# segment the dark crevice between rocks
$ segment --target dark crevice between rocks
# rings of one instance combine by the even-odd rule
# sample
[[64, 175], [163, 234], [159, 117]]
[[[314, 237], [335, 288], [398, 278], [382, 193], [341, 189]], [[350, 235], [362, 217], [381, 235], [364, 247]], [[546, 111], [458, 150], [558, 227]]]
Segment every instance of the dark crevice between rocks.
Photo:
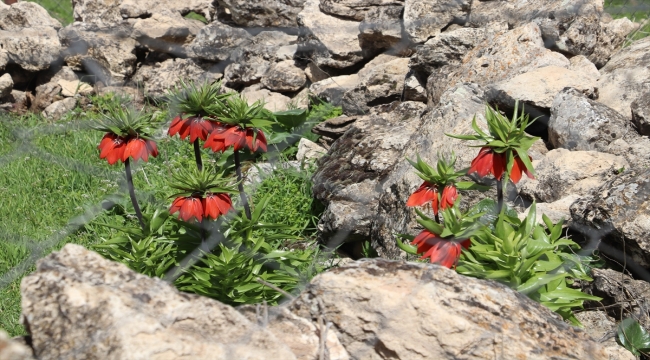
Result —
[[[520, 102], [518, 110], [519, 114], [522, 111], [529, 116], [529, 125], [525, 131], [530, 135], [540, 137], [542, 139], [549, 149], [548, 136], [548, 126], [551, 114], [549, 109], [541, 108], [533, 105]], [[491, 101], [491, 106], [499, 109], [507, 118], [512, 119], [514, 112], [514, 104], [508, 104], [501, 102], [497, 102]]]

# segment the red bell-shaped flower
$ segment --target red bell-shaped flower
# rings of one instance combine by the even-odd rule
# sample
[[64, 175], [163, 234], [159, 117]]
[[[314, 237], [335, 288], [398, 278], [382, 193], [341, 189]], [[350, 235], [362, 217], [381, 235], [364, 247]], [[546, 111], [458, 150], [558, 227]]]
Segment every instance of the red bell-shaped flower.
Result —
[[118, 160], [122, 160], [124, 156], [125, 149], [127, 144], [124, 138], [117, 135], [113, 133], [106, 133], [102, 139], [98, 147], [100, 151], [100, 159], [106, 159], [110, 165], [115, 164]]
[[122, 159], [123, 162], [127, 160], [130, 156], [135, 162], [141, 159], [148, 162], [149, 155], [155, 157], [158, 155], [158, 151], [156, 143], [152, 140], [145, 139], [141, 138], [130, 138], [127, 142]]
[[460, 255], [462, 247], [469, 248], [470, 244], [470, 240], [468, 239], [458, 242], [441, 238], [437, 235], [427, 230], [424, 230], [416, 236], [412, 242], [412, 244], [417, 246], [417, 253], [423, 253], [422, 259], [429, 258], [430, 262], [449, 268], [455, 267]]
[[214, 194], [209, 194], [205, 196], [202, 200], [205, 218], [209, 218], [216, 219], [221, 215], [225, 215], [232, 207], [232, 203], [231, 199], [229, 195], [224, 193], [218, 193]]
[[173, 213], [179, 212], [179, 218], [184, 221], [189, 222], [193, 218], [200, 222], [204, 216], [204, 212], [203, 203], [201, 198], [191, 196], [193, 197], [179, 197], [174, 200], [171, 206], [170, 210], [170, 214], [175, 214]]

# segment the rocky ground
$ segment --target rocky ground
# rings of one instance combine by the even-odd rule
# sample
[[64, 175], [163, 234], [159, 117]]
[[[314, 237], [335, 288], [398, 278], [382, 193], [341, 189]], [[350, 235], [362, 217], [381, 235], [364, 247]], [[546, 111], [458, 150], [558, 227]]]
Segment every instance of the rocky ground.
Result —
[[[650, 256], [649, 179], [650, 37], [621, 47], [638, 25], [625, 18], [614, 20], [604, 12], [602, 0], [475, 1], [453, 0], [192, 0], [181, 1], [73, 0], [75, 22], [64, 27], [35, 2], [0, 3], [0, 109], [16, 112], [35, 111], [56, 120], [89, 95], [117, 91], [156, 101], [180, 79], [222, 81], [226, 87], [243, 93], [250, 100], [265, 99], [270, 110], [282, 110], [291, 105], [305, 106], [310, 95], [343, 107], [344, 115], [316, 126], [327, 153], [318, 163], [313, 194], [327, 206], [319, 225], [321, 240], [330, 246], [345, 245], [353, 255], [358, 244], [369, 241], [382, 258], [396, 260], [404, 256], [395, 243], [395, 233], [416, 233], [415, 213], [403, 205], [421, 181], [403, 158], [418, 155], [433, 164], [441, 153], [455, 152], [461, 167], [467, 166], [477, 151], [444, 133], [469, 133], [472, 117], [482, 122], [486, 102], [510, 114], [517, 99], [537, 121], [528, 131], [543, 138], [531, 150], [537, 179], [523, 179], [512, 192], [508, 203], [524, 214], [532, 201], [553, 220], [568, 219], [568, 229], [587, 250], [599, 249], [611, 265], [626, 264], [627, 273], [595, 269], [588, 291], [604, 298], [605, 311], [590, 310], [578, 314], [587, 332], [566, 325], [547, 309], [496, 283], [466, 278], [440, 267], [379, 260], [354, 263], [317, 277], [301, 296], [277, 309], [229, 308], [213, 301], [178, 293], [160, 282], [137, 275], [72, 245], [42, 261], [36, 273], [23, 282], [23, 312], [37, 358], [92, 358], [98, 348], [116, 358], [240, 358], [244, 352], [250, 358], [349, 359], [471, 359], [475, 358], [584, 359], [626, 359], [632, 356], [613, 342], [614, 319], [634, 313], [650, 326], [648, 304]], [[15, 343], [6, 348], [0, 337], [0, 350], [20, 358], [24, 347]], [[184, 17], [189, 13], [202, 14], [205, 22]], [[466, 194], [470, 204], [482, 197]]]

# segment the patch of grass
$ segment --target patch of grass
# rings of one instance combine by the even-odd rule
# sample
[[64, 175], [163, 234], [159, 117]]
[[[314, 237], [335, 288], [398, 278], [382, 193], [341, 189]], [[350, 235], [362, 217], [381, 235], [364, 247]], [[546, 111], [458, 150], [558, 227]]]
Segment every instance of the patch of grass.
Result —
[[184, 16], [185, 18], [189, 19], [198, 20], [206, 24], [208, 23], [207, 19], [202, 15], [194, 12], [190, 12]]
[[631, 35], [626, 43], [627, 46], [629, 42], [643, 38], [650, 34], [650, 24], [647, 20], [650, 15], [650, 0], [605, 0], [604, 5], [605, 11], [609, 13], [615, 19], [626, 17], [635, 22], [642, 24], [644, 25]]
[[64, 27], [74, 21], [73, 15], [72, 0], [28, 0], [26, 1], [34, 2], [40, 5], [47, 10], [50, 15], [55, 18], [61, 22]]

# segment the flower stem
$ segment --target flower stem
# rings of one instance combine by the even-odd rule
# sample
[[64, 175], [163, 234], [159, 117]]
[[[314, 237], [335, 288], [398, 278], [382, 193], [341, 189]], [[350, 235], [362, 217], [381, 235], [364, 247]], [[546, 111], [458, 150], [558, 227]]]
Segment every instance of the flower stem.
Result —
[[503, 183], [501, 179], [497, 179], [497, 213], [501, 213], [503, 206], [503, 198], [504, 200], [503, 191]]
[[130, 158], [127, 158], [125, 162], [124, 161], [127, 182], [128, 190], [129, 190], [130, 198], [136, 213], [136, 215], [144, 232], [145, 230], [145, 226], [142, 214], [136, 198], [133, 182], [130, 163]]
[[244, 209], [246, 215], [249, 220], [251, 219], [251, 210], [247, 198], [246, 194], [244, 190], [243, 179], [241, 169], [241, 164], [239, 154], [239, 150], [234, 150], [234, 156], [235, 166], [238, 182], [238, 188]]
[[200, 147], [199, 140], [200, 139], [196, 138], [193, 144], [194, 146], [194, 150], [195, 158], [198, 170], [201, 171], [202, 171], [203, 167]]

